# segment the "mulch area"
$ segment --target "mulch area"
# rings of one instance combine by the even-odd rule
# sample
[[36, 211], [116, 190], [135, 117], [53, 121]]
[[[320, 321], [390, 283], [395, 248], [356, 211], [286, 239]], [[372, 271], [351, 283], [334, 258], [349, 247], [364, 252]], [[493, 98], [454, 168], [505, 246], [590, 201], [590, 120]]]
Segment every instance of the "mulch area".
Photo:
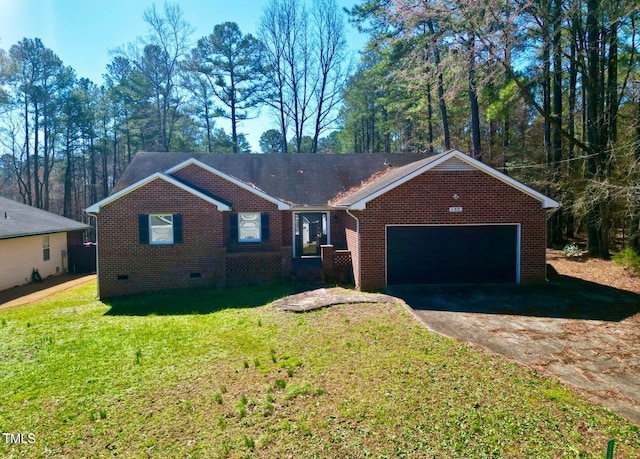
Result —
[[604, 285], [618, 289], [640, 294], [640, 277], [636, 276], [610, 260], [595, 259], [591, 258], [577, 259], [567, 258], [561, 250], [557, 250], [547, 249], [547, 261], [560, 275], [573, 277], [592, 282]]

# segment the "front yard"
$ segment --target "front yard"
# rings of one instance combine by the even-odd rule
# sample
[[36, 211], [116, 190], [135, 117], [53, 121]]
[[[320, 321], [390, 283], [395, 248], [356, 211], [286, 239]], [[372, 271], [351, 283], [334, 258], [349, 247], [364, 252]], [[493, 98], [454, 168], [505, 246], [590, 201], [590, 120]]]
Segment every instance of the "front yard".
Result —
[[234, 458], [339, 457], [550, 457], [604, 457], [608, 439], [616, 439], [616, 457], [637, 457], [640, 453], [640, 429], [599, 406], [592, 405], [551, 379], [539, 378], [530, 370], [430, 332], [396, 304], [373, 304], [338, 306], [301, 314], [278, 312], [267, 303], [287, 293], [285, 286], [222, 292], [198, 291], [129, 298], [106, 304], [96, 300], [94, 282], [32, 305], [0, 311], [0, 431], [0, 455], [4, 457], [230, 457]]

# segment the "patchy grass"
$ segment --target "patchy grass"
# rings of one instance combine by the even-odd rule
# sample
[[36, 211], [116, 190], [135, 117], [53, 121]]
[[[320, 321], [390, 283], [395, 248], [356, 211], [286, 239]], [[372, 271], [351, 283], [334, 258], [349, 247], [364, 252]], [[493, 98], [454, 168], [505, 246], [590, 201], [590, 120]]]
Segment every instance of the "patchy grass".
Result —
[[216, 292], [201, 290], [132, 297], [105, 304], [94, 299], [95, 284], [57, 294], [42, 303], [0, 312], [0, 431], [35, 435], [34, 443], [8, 444], [0, 437], [0, 457], [229, 457], [233, 458], [330, 457], [538, 457], [604, 457], [608, 439], [616, 439], [616, 457], [637, 457], [640, 452], [640, 429], [600, 407], [588, 403], [552, 379], [539, 378], [528, 369], [429, 332], [399, 306], [386, 304], [336, 306], [299, 315], [275, 311], [266, 303], [286, 293], [282, 286]]
[[627, 247], [618, 252], [613, 257], [614, 262], [621, 266], [632, 275], [636, 276], [640, 275], [640, 256], [632, 247]]

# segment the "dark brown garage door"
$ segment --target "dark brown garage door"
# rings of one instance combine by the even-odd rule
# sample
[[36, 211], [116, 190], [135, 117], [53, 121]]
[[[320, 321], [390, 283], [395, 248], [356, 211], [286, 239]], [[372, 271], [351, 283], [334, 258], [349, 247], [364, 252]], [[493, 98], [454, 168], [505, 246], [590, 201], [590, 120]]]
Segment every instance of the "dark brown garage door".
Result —
[[455, 226], [391, 226], [387, 228], [387, 285], [412, 284], [489, 283], [517, 283], [518, 257], [518, 225], [493, 225], [471, 226], [453, 225]]

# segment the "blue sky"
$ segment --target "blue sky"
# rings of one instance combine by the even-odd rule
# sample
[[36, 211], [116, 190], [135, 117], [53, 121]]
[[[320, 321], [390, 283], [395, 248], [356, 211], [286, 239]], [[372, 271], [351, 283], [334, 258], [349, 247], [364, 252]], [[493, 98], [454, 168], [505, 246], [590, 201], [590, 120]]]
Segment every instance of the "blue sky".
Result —
[[[107, 64], [112, 60], [111, 50], [135, 41], [137, 37], [144, 35], [147, 29], [143, 16], [144, 11], [153, 4], [161, 11], [164, 1], [114, 0], [0, 0], [0, 48], [7, 50], [24, 37], [41, 39], [44, 45], [56, 53], [65, 65], [73, 67], [79, 77], [86, 77], [100, 85]], [[174, 0], [169, 2], [179, 4], [183, 11], [185, 19], [195, 28], [194, 39], [210, 34], [216, 24], [228, 21], [237, 22], [242, 32], [255, 34], [255, 28], [266, 0]], [[246, 132], [250, 142], [256, 150], [260, 133], [276, 124], [264, 112], [258, 120], [244, 122], [241, 131]], [[363, 47], [366, 39], [347, 24], [349, 46], [354, 54]], [[336, 0], [339, 6], [348, 8], [359, 2], [355, 0]], [[217, 124], [229, 131], [224, 122], [220, 119]]]

